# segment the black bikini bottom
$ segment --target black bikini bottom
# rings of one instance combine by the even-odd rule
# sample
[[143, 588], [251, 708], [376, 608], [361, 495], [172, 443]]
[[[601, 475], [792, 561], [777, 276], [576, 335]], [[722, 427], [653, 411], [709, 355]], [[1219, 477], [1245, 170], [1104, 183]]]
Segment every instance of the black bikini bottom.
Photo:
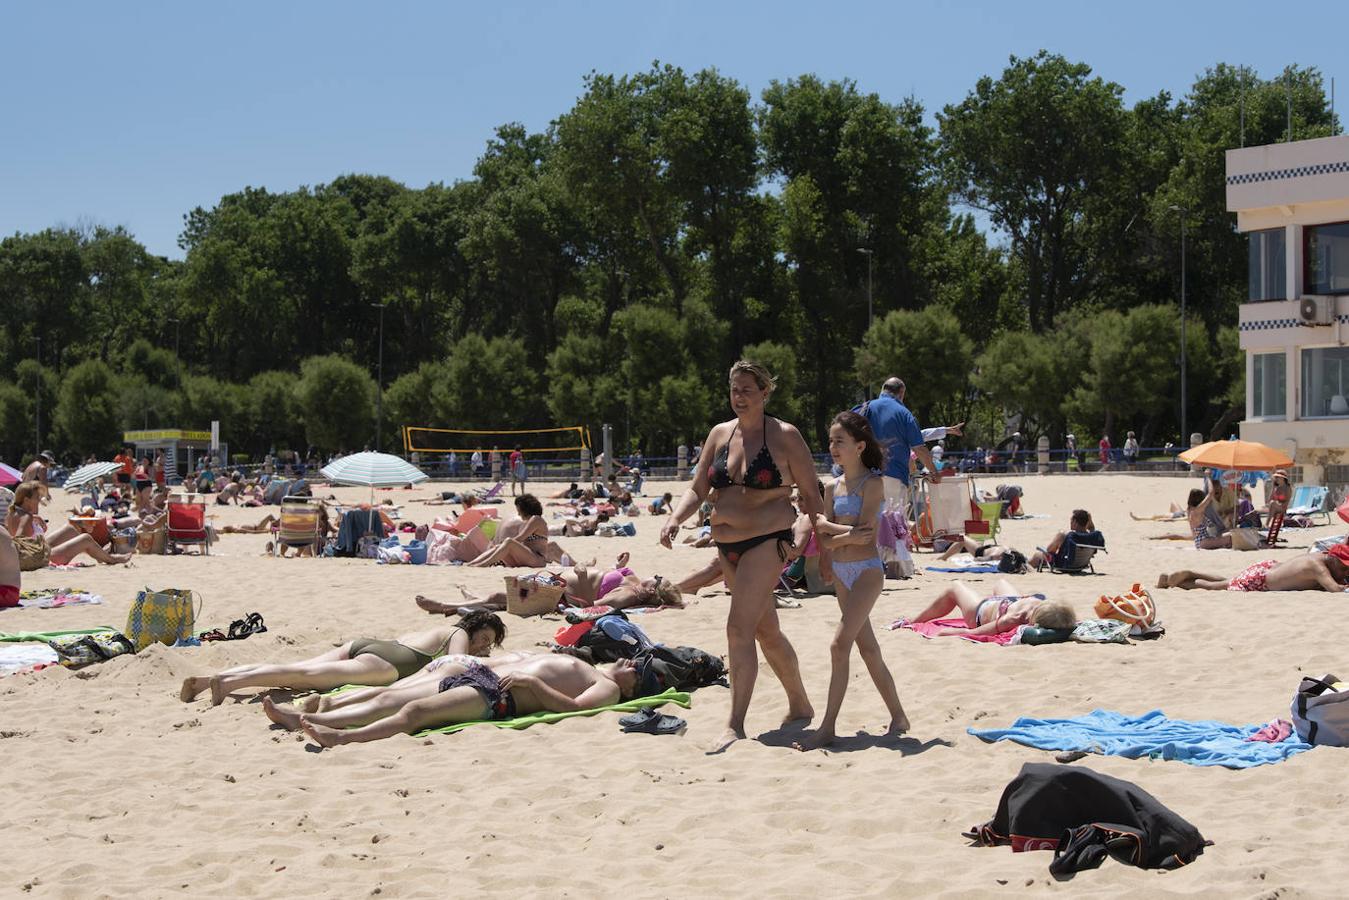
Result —
[[778, 542], [778, 555], [784, 562], [786, 558], [786, 553], [782, 545], [784, 541], [789, 546], [794, 543], [794, 537], [791, 529], [784, 529], [779, 531], [760, 535], [745, 540], [730, 542], [713, 541], [719, 550], [730, 563], [736, 563], [744, 553], [763, 543], [773, 540]]

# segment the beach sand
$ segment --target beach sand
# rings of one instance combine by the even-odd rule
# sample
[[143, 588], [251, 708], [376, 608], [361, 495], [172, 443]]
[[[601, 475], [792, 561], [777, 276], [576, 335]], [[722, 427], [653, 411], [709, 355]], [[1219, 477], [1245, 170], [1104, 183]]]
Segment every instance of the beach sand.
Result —
[[[270, 630], [246, 640], [178, 650], [160, 646], [78, 672], [55, 669], [0, 679], [0, 740], [9, 810], [0, 831], [5, 853], [0, 895], [46, 897], [195, 894], [218, 896], [657, 896], [982, 895], [1003, 890], [1114, 895], [1335, 896], [1349, 821], [1343, 776], [1349, 751], [1324, 747], [1277, 765], [1242, 771], [1092, 756], [1077, 764], [1138, 783], [1216, 842], [1186, 869], [1159, 875], [1111, 862], [1060, 885], [1047, 873], [1051, 853], [970, 847], [959, 832], [992, 817], [1004, 786], [1027, 761], [1049, 762], [1052, 754], [1008, 743], [984, 744], [965, 729], [1007, 725], [1018, 716], [1074, 716], [1096, 708], [1248, 723], [1285, 717], [1300, 677], [1349, 670], [1340, 624], [1348, 599], [1340, 595], [1154, 591], [1167, 636], [1131, 645], [989, 646], [886, 629], [896, 617], [920, 611], [949, 577], [935, 572], [888, 585], [871, 616], [914, 728], [908, 740], [882, 742], [886, 712], [856, 655], [836, 749], [805, 754], [788, 749], [799, 732], [779, 730], [785, 697], [764, 665], [748, 722], [752, 737], [713, 757], [703, 751], [724, 729], [730, 692], [714, 686], [694, 694], [687, 733], [677, 738], [622, 734], [612, 713], [514, 732], [483, 727], [423, 741], [406, 736], [319, 752], [306, 738], [271, 728], [252, 692], [213, 706], [178, 700], [181, 679], [246, 662], [298, 660], [355, 637], [389, 637], [439, 623], [413, 605], [413, 595], [456, 598], [459, 588], [496, 590], [505, 571], [259, 556], [267, 537], [225, 535], [209, 556], [136, 557], [134, 566], [28, 573], [23, 587], [77, 586], [104, 595], [105, 605], [0, 612], [3, 631], [122, 626], [137, 590], [145, 586], [192, 588], [205, 598], [198, 632], [258, 610]], [[1232, 574], [1257, 559], [1298, 555], [1316, 538], [1345, 532], [1343, 525], [1285, 532], [1289, 548], [1273, 552], [1196, 551], [1191, 544], [1143, 540], [1183, 525], [1130, 521], [1129, 512], [1160, 513], [1197, 481], [1129, 476], [1060, 477], [981, 476], [982, 488], [1007, 480], [1024, 485], [1026, 511], [1051, 516], [1004, 523], [1005, 542], [1028, 553], [1065, 525], [1072, 507], [1089, 508], [1109, 543], [1097, 578], [1026, 574], [1016, 584], [1070, 601], [1085, 615], [1098, 594], [1154, 584], [1160, 571], [1192, 566]], [[642, 515], [634, 538], [559, 539], [575, 556], [608, 562], [627, 549], [637, 572], [679, 578], [703, 563], [713, 551], [657, 546], [657, 519]], [[818, 712], [823, 712], [837, 608], [831, 596], [779, 612]], [[723, 652], [727, 595], [718, 589], [693, 599], [688, 608], [641, 616], [639, 622], [655, 639]], [[508, 649], [530, 648], [551, 636], [561, 620], [508, 617]], [[418, 523], [439, 509], [405, 502], [434, 492], [384, 490]], [[218, 524], [254, 522], [265, 510], [211, 507]], [[362, 489], [337, 489], [347, 502], [368, 496]], [[680, 486], [649, 483], [647, 497]]]

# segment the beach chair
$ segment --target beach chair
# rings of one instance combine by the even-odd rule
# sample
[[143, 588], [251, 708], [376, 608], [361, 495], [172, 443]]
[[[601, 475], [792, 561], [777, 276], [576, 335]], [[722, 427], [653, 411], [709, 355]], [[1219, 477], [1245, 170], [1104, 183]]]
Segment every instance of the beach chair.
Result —
[[1330, 524], [1330, 512], [1328, 508], [1328, 502], [1329, 492], [1327, 487], [1311, 485], [1299, 485], [1295, 490], [1294, 494], [1285, 515], [1310, 517], [1319, 516], [1324, 516], [1326, 525]]
[[475, 489], [474, 492], [478, 497], [480, 502], [502, 502], [498, 495], [502, 492], [504, 485], [504, 481], [499, 480], [489, 489]]
[[310, 498], [289, 496], [282, 499], [277, 524], [274, 531], [274, 538], [278, 547], [282, 545], [299, 548], [308, 546], [316, 549], [319, 538], [320, 516], [320, 502]]
[[1078, 544], [1069, 534], [1057, 554], [1050, 554], [1046, 548], [1037, 547], [1045, 561], [1036, 568], [1037, 572], [1047, 567], [1052, 574], [1099, 574], [1094, 571], [1093, 558], [1097, 552], [1107, 552], [1104, 544]]
[[1275, 547], [1278, 540], [1280, 531], [1284, 521], [1285, 513], [1279, 512], [1271, 515], [1268, 525], [1268, 530], [1264, 540], [1265, 547]]
[[995, 544], [1000, 530], [1000, 520], [1002, 509], [1002, 501], [975, 501], [971, 500], [972, 512], [976, 513], [975, 518], [965, 521], [965, 532], [966, 536], [981, 543], [987, 541]]
[[169, 552], [175, 552], [176, 545], [183, 544], [187, 545], [196, 544], [202, 546], [204, 554], [209, 555], [209, 538], [206, 526], [206, 504], [203, 500], [195, 499], [197, 495], [171, 496], [167, 503], [166, 528], [166, 542]]

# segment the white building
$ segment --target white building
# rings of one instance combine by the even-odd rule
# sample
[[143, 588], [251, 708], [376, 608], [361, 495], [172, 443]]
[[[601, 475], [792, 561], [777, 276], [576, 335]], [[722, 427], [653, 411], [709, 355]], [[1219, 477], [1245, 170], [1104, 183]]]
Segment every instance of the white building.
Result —
[[1249, 295], [1239, 314], [1240, 346], [1246, 353], [1246, 419], [1240, 424], [1241, 437], [1285, 449], [1302, 468], [1305, 482], [1343, 486], [1349, 480], [1349, 135], [1226, 151], [1226, 198], [1228, 210], [1237, 213], [1237, 230], [1249, 235]]

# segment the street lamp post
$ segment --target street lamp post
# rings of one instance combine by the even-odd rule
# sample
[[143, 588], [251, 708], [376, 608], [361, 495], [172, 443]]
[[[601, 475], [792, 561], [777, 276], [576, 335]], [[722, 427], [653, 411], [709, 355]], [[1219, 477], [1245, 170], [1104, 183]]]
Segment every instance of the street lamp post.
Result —
[[1180, 339], [1181, 343], [1180, 364], [1181, 388], [1181, 448], [1187, 448], [1189, 440], [1187, 425], [1187, 361], [1186, 328], [1187, 278], [1186, 259], [1187, 229], [1188, 207], [1173, 205], [1169, 209], [1181, 213], [1181, 304]]
[[868, 275], [867, 288], [868, 310], [868, 331], [872, 327], [873, 321], [873, 272], [874, 250], [867, 248], [857, 248], [857, 252], [866, 255], [868, 262]]
[[379, 309], [378, 365], [377, 396], [377, 429], [375, 439], [375, 450], [379, 453], [382, 449], [382, 394], [383, 372], [383, 340], [385, 303], [371, 304], [371, 307]]

